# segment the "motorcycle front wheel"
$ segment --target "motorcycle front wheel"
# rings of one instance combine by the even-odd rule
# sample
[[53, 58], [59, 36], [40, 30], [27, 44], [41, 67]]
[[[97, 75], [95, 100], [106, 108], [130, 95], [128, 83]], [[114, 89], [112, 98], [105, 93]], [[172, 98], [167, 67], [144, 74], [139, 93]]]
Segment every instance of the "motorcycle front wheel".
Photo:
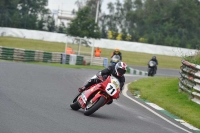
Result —
[[85, 110], [84, 115], [88, 116], [92, 114], [96, 111], [105, 103], [106, 99], [105, 97], [101, 96], [96, 102], [92, 103], [90, 102], [91, 100], [90, 101], [86, 103], [86, 107]]
[[79, 110], [81, 107], [80, 108], [79, 104], [77, 100], [78, 98], [81, 94], [80, 92], [74, 99], [72, 103], [71, 102], [70, 107], [74, 110]]
[[149, 68], [148, 75], [149, 76], [153, 76], [154, 75], [153, 72], [154, 74], [153, 68]]

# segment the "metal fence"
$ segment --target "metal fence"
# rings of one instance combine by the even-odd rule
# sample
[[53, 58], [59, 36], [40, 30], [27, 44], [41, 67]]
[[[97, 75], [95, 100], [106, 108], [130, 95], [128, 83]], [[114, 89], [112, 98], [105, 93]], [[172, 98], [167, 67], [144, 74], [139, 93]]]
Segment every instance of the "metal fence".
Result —
[[99, 66], [103, 66], [107, 67], [108, 66], [108, 62], [107, 58], [102, 57], [98, 58], [94, 57], [91, 59], [91, 56], [85, 56], [73, 54], [67, 54], [59, 52], [48, 52], [36, 50], [29, 50], [17, 48], [13, 48], [0, 46], [0, 59], [5, 60], [19, 61], [28, 62], [42, 62], [57, 63], [75, 65], [90, 65]]
[[182, 60], [182, 64], [180, 72], [181, 77], [179, 79], [179, 90], [186, 92], [188, 94], [189, 94], [190, 99], [195, 102], [199, 104], [200, 104], [200, 65], [194, 64], [189, 62], [185, 60]]
[[[58, 63], [62, 63], [63, 54], [66, 55], [66, 63], [64, 64], [70, 64], [70, 59], [73, 60], [69, 57], [73, 57], [71, 55], [67, 55], [63, 53], [55, 52], [48, 52], [36, 50], [27, 50], [23, 49], [15, 48], [4, 47], [0, 46], [0, 59], [7, 60], [19, 61], [28, 62], [45, 62]], [[84, 63], [84, 57], [82, 56], [78, 56], [74, 55], [76, 56], [74, 65], [83, 65]], [[73, 64], [72, 62], [71, 64]]]

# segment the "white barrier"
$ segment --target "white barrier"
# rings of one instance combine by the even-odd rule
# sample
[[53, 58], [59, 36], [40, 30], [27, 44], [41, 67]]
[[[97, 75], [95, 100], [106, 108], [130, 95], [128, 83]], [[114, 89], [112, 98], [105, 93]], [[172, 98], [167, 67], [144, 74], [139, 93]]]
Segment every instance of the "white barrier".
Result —
[[[195, 49], [189, 49], [174, 47], [163, 46], [134, 42], [121, 41], [105, 39], [101, 39], [99, 40], [95, 40], [94, 48], [95, 47], [97, 47], [110, 49], [114, 49], [117, 47], [122, 50], [135, 52], [139, 52], [153, 54], [157, 54], [171, 56], [189, 56], [193, 55], [196, 51]], [[67, 38], [65, 34], [56, 33], [40, 31], [32, 30], [21, 29], [13, 28], [8, 28], [0, 27], [0, 35], [5, 36], [10, 36], [24, 38], [34, 39], [47, 41], [60, 42], [66, 43]]]

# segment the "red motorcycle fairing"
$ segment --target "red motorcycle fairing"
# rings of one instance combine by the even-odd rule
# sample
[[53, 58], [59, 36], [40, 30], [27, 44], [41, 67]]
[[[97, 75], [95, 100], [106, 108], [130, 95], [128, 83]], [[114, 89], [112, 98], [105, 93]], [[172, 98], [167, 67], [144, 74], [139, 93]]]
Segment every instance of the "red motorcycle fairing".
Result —
[[116, 94], [111, 97], [114, 99], [120, 98], [119, 97], [120, 89], [118, 89]]
[[[103, 88], [107, 88], [106, 87], [108, 84], [109, 82], [110, 84], [111, 80], [112, 79], [108, 78], [106, 80], [101, 83]], [[111, 97], [113, 98], [114, 99], [120, 98], [119, 97], [120, 89], [118, 87], [117, 93]], [[109, 77], [110, 77], [110, 76], [109, 75]]]
[[110, 75], [106, 80], [100, 83], [102, 86], [102, 88], [106, 88], [107, 84], [111, 82]]
[[[103, 93], [102, 95], [100, 92], [96, 94], [92, 99], [92, 103], [96, 102], [101, 96], [105, 97], [105, 99], [107, 99], [107, 95], [106, 97]], [[104, 105], [104, 104], [103, 103], [103, 105]]]
[[73, 110], [79, 110], [80, 108], [84, 109], [84, 115], [88, 116], [92, 114], [100, 108], [106, 104], [111, 104], [113, 99], [115, 99], [119, 98], [120, 88], [120, 84], [119, 80], [115, 77], [111, 75], [112, 76], [108, 76], [105, 80], [100, 83], [94, 85], [90, 87], [86, 90], [76, 96], [70, 106]]
[[[86, 105], [81, 96], [79, 96], [77, 100], [79, 104], [81, 107], [82, 108], [84, 109], [86, 106]], [[82, 95], [82, 94], [81, 93], [81, 95]]]
[[105, 93], [101, 93], [101, 92], [105, 92], [105, 90], [104, 90], [108, 83], [110, 83], [110, 78], [107, 78], [106, 80], [98, 84], [96, 84], [90, 87], [90, 88], [83, 92], [82, 93], [78, 98], [77, 100], [79, 103], [82, 109], [83, 107], [83, 110], [86, 106], [86, 103], [89, 97], [93, 95], [94, 94], [96, 95], [91, 99], [93, 103], [97, 101], [95, 100], [97, 100], [102, 96], [106, 98], [104, 99], [107, 99], [105, 103], [102, 106], [111, 100], [112, 99], [108, 97], [110, 96], [103, 94]]
[[101, 84], [96, 84], [90, 87], [90, 88], [83, 92], [86, 98], [88, 99], [93, 93], [102, 89], [101, 86]]
[[[98, 84], [97, 85], [96, 87], [100, 88], [96, 90], [100, 91], [95, 95], [96, 96], [92, 98], [92, 102], [94, 103], [97, 99], [100, 99], [98, 98], [102, 96], [105, 97], [105, 99], [108, 99], [106, 101], [102, 106], [111, 100], [110, 96], [109, 95], [100, 93], [101, 91], [101, 90], [105, 92], [105, 87], [106, 89], [107, 84], [111, 82], [110, 75], [109, 78], [108, 78], [104, 81]], [[116, 97], [115, 94], [114, 97]], [[117, 99], [119, 97], [118, 95]]]
[[[79, 103], [82, 109], [83, 107], [83, 110], [86, 106], [86, 103], [89, 97], [95, 93], [98, 93], [96, 92], [100, 90], [100, 86], [102, 86], [100, 84], [96, 84], [90, 87], [90, 88], [83, 92], [81, 94], [78, 98], [77, 100]], [[95, 97], [95, 99], [98, 98], [99, 96], [98, 97], [95, 95], [94, 99]], [[92, 101], [96, 102], [93, 100], [92, 100]]]
[[[109, 82], [110, 83], [111, 82], [111, 78], [110, 77], [112, 76], [108, 76], [106, 80], [100, 83], [102, 89], [103, 87], [105, 92], [105, 89]], [[112, 99], [116, 99], [119, 98], [120, 88], [118, 88], [117, 90], [117, 94], [116, 92], [115, 95], [112, 96]], [[107, 98], [104, 96], [107, 100], [108, 97], [110, 98], [110, 96], [108, 96]], [[108, 100], [110, 101], [110, 99]]]

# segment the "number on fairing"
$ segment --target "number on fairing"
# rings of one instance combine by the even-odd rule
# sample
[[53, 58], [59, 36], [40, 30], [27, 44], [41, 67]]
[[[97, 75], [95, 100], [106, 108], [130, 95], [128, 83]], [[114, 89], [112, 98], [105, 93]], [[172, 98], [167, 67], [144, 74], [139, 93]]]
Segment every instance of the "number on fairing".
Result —
[[107, 87], [106, 88], [106, 92], [111, 96], [113, 96], [117, 91], [116, 87], [111, 83], [108, 83]]

